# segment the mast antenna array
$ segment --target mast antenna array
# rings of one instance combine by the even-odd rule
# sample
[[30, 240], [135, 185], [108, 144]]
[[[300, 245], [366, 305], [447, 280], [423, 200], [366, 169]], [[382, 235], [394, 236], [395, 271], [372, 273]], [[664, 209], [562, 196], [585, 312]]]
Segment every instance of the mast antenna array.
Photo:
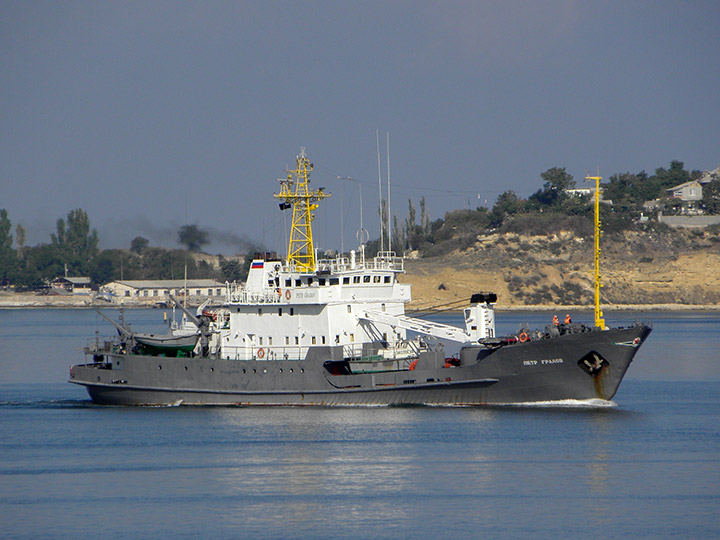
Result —
[[318, 206], [317, 202], [331, 195], [324, 192], [322, 187], [312, 192], [309, 188], [309, 176], [313, 168], [313, 164], [309, 162], [305, 154], [305, 148], [301, 147], [300, 153], [296, 158], [296, 168], [292, 170], [287, 170], [287, 180], [280, 180], [281, 188], [279, 194], [274, 194], [275, 198], [283, 201], [278, 205], [282, 211], [292, 207], [293, 212], [287, 260], [289, 266], [293, 267], [302, 272], [314, 272], [316, 268], [315, 254], [312, 231], [313, 212]]

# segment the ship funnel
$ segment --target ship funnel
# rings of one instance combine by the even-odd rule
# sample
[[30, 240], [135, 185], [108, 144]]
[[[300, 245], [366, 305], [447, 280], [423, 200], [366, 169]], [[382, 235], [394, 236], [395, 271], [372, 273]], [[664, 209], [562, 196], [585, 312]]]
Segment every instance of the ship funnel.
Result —
[[495, 321], [493, 304], [497, 302], [497, 295], [494, 293], [474, 293], [471, 298], [471, 306], [464, 309], [464, 315], [466, 332], [472, 340], [476, 340], [495, 337]]

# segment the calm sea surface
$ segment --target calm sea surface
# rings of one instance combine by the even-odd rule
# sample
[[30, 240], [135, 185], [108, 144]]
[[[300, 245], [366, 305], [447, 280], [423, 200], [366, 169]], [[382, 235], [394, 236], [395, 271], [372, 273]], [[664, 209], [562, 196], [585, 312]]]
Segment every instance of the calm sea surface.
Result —
[[[720, 538], [720, 313], [627, 313], [605, 314], [612, 325], [651, 320], [655, 330], [638, 355], [611, 406], [458, 408], [404, 407], [356, 408], [253, 408], [225, 407], [128, 408], [92, 406], [83, 388], [66, 383], [69, 364], [82, 361], [81, 350], [87, 338], [113, 330], [91, 310], [0, 310], [0, 538], [633, 538]], [[538, 328], [549, 323], [552, 313], [497, 313], [498, 333], [515, 331], [522, 324]], [[137, 330], [158, 330], [162, 323], [161, 310], [127, 310], [126, 317]], [[591, 313], [573, 313], [574, 319], [591, 321]], [[454, 314], [438, 320], [459, 323]]]

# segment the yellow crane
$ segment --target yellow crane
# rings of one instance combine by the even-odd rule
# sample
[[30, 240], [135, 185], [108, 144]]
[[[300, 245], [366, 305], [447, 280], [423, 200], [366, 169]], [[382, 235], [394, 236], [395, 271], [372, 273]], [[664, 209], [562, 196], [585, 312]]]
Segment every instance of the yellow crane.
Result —
[[603, 313], [600, 306], [600, 289], [602, 286], [600, 274], [600, 241], [601, 231], [599, 211], [600, 209], [599, 205], [601, 192], [600, 185], [600, 181], [603, 177], [597, 176], [592, 177], [588, 175], [585, 181], [595, 181], [594, 212], [594, 277], [595, 309], [595, 326], [600, 328], [601, 330], [605, 330], [605, 322], [603, 318]]
[[317, 202], [331, 195], [324, 192], [322, 187], [312, 192], [309, 188], [309, 175], [313, 168], [305, 154], [304, 146], [296, 159], [296, 168], [292, 170], [287, 170], [287, 180], [281, 180], [281, 192], [273, 196], [281, 201], [280, 206], [281, 210], [293, 209], [292, 221], [287, 260], [288, 266], [300, 272], [315, 272], [316, 264], [311, 224], [314, 217], [312, 212], [318, 207]]

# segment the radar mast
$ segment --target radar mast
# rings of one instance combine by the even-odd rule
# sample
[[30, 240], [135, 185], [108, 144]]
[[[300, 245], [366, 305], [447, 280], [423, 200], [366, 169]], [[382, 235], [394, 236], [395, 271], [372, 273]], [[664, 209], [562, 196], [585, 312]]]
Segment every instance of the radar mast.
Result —
[[287, 171], [287, 180], [281, 180], [280, 194], [274, 194], [274, 197], [282, 201], [279, 206], [282, 211], [292, 207], [293, 213], [287, 259], [288, 266], [293, 267], [301, 272], [314, 272], [316, 267], [315, 255], [311, 224], [314, 217], [312, 212], [319, 206], [315, 203], [331, 195], [324, 192], [322, 187], [312, 192], [309, 188], [309, 175], [313, 168], [313, 164], [309, 162], [305, 154], [305, 148], [301, 147], [300, 153], [296, 158], [296, 169]]
[[592, 177], [588, 175], [586, 181], [595, 181], [594, 210], [594, 277], [595, 309], [595, 326], [600, 328], [601, 330], [605, 330], [605, 322], [603, 318], [603, 313], [600, 306], [600, 289], [602, 286], [600, 274], [600, 242], [601, 230], [599, 212], [599, 207], [600, 195], [602, 191], [600, 188], [600, 181], [603, 177], [597, 176]]

